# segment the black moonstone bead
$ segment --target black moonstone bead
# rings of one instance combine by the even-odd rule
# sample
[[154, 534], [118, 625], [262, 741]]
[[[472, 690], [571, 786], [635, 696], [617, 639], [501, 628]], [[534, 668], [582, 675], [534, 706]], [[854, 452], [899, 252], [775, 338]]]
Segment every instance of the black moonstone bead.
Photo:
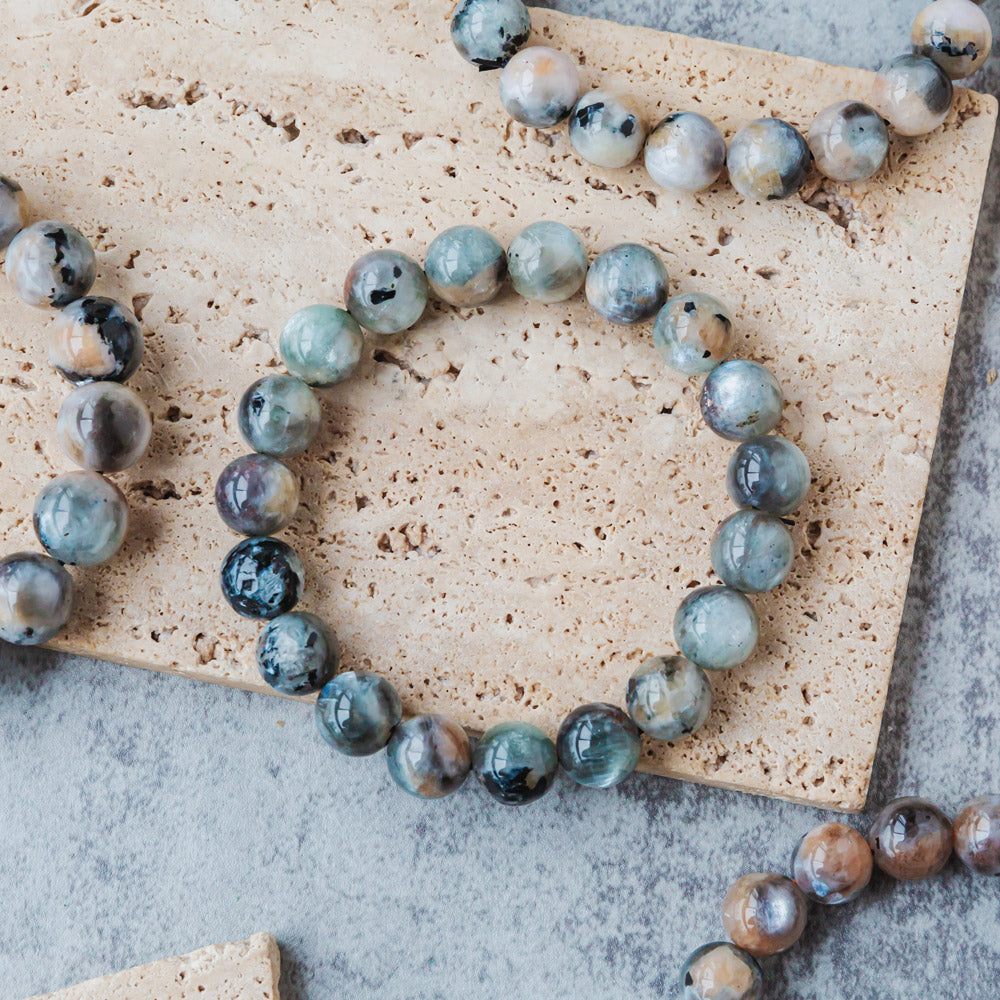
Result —
[[304, 571], [299, 557], [289, 545], [277, 539], [264, 537], [246, 539], [235, 546], [226, 556], [221, 573], [221, 585], [224, 595], [234, 610], [245, 617], [263, 619], [273, 619], [292, 610], [300, 599], [304, 583]]

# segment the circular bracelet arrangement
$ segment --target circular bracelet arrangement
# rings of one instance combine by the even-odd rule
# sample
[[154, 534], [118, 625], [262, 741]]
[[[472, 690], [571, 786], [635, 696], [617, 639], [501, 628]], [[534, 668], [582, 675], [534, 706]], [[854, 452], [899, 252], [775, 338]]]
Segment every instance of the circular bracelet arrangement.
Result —
[[550, 128], [567, 119], [569, 140], [582, 159], [603, 168], [622, 168], [643, 155], [647, 172], [658, 185], [675, 192], [699, 192], [716, 182], [726, 166], [732, 186], [747, 199], [766, 201], [789, 198], [802, 188], [813, 159], [822, 175], [839, 182], [856, 182], [875, 175], [887, 157], [890, 139], [886, 121], [900, 136], [913, 137], [931, 132], [945, 121], [953, 101], [953, 80], [970, 76], [987, 60], [992, 44], [992, 30], [984, 12], [971, 0], [935, 0], [916, 17], [911, 30], [912, 52], [895, 57], [881, 68], [871, 89], [870, 104], [848, 99], [819, 111], [806, 136], [780, 118], [761, 118], [740, 127], [727, 146], [720, 129], [706, 117], [693, 111], [673, 111], [651, 130], [630, 100], [598, 88], [583, 94], [577, 65], [569, 55], [548, 46], [523, 47], [531, 35], [531, 16], [522, 0], [460, 0], [451, 19], [451, 36], [460, 54], [482, 70], [501, 69], [498, 88], [504, 109], [516, 121], [535, 128]]

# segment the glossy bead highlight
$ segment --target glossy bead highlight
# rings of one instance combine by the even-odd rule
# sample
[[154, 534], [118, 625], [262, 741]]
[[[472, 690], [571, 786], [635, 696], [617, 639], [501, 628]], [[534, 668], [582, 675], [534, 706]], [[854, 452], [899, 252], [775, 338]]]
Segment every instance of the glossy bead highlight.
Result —
[[891, 801], [876, 815], [867, 838], [876, 863], [886, 874], [901, 880], [919, 880], [935, 875], [943, 869], [951, 856], [953, 845], [952, 825], [942, 811], [928, 801], [913, 797], [903, 797]]
[[56, 316], [48, 337], [49, 360], [64, 378], [77, 385], [100, 381], [125, 382], [138, 370], [143, 354], [143, 336], [139, 323], [131, 311], [113, 299], [102, 297], [84, 297], [68, 305]]
[[712, 691], [707, 676], [703, 670], [682, 656], [666, 656], [646, 659], [629, 678], [626, 697], [629, 714], [637, 726], [650, 737], [663, 741], [675, 741], [693, 733], [704, 724], [710, 712]]
[[808, 898], [825, 905], [838, 905], [852, 900], [868, 886], [873, 870], [873, 859], [871, 850], [863, 836], [853, 828], [837, 821], [817, 825], [802, 838], [793, 854], [792, 869], [795, 882]]
[[707, 374], [729, 357], [734, 347], [733, 323], [728, 308], [717, 299], [704, 293], [695, 292], [682, 294], [669, 299], [657, 315], [653, 331], [653, 343], [663, 360], [674, 369], [688, 375]]
[[713, 369], [706, 379], [700, 395], [700, 406], [703, 418], [710, 429], [727, 440], [744, 441], [767, 434], [780, 422], [784, 401], [782, 389], [774, 375], [764, 365], [746, 360], [738, 359], [724, 362]]
[[473, 758], [473, 770], [490, 795], [505, 805], [523, 805], [538, 799], [548, 790], [554, 779], [558, 766], [556, 747], [546, 734], [536, 727], [526, 723], [510, 722], [494, 726], [477, 741]]
[[750, 954], [728, 942], [713, 942], [696, 949], [686, 960], [681, 971], [682, 1000], [761, 1000], [763, 993], [763, 979], [759, 965]]
[[528, 39], [531, 32], [530, 15], [522, 0], [462, 0], [455, 9], [451, 22], [451, 38], [462, 57], [483, 71], [503, 68]]
[[348, 756], [369, 756], [384, 748], [402, 717], [401, 701], [394, 687], [386, 680], [368, 671], [349, 671], [335, 676], [322, 690], [316, 704], [316, 719], [320, 734], [334, 749]]
[[588, 272], [588, 255], [578, 235], [561, 223], [543, 221], [531, 225], [522, 230], [509, 246], [508, 257], [510, 276], [515, 289], [522, 297], [547, 303], [561, 302], [575, 295], [583, 285]]
[[436, 237], [428, 249], [425, 264], [425, 272], [431, 289], [437, 297], [456, 307], [467, 308], [486, 304], [494, 299], [501, 291], [508, 272], [507, 257], [503, 248], [491, 234], [477, 226], [465, 225], [446, 230]]
[[72, 578], [63, 566], [50, 556], [21, 552], [0, 559], [0, 640], [19, 645], [37, 645], [50, 641], [63, 628], [69, 619], [72, 610], [74, 590]]
[[911, 37], [914, 53], [932, 58], [952, 80], [965, 78], [978, 70], [986, 60], [992, 47], [992, 32], [990, 23], [984, 12], [969, 0], [935, 0], [918, 14], [912, 25]]
[[96, 258], [92, 247], [85, 237], [74, 227], [46, 219], [25, 228], [11, 241], [6, 253], [5, 270], [12, 287], [19, 298], [33, 306], [63, 307], [88, 293], [96, 277]]
[[974, 873], [990, 876], [1000, 876], [1000, 795], [984, 795], [970, 801], [961, 809], [954, 823], [954, 849], [961, 862]]
[[741, 128], [730, 142], [727, 159], [730, 180], [734, 188], [746, 198], [758, 201], [782, 200], [795, 194], [804, 184], [810, 165], [810, 151], [805, 139], [793, 126], [779, 119], [763, 118], [749, 123]]
[[560, 728], [556, 744], [560, 764], [570, 777], [579, 784], [593, 788], [608, 788], [620, 783], [632, 773], [637, 765], [641, 750], [641, 741], [638, 729], [629, 717], [620, 708], [604, 703], [595, 703], [579, 707], [567, 716]]
[[673, 625], [675, 639], [682, 654], [705, 670], [726, 670], [737, 666], [750, 657], [759, 639], [759, 620], [753, 605], [742, 593], [725, 586], [706, 586], [694, 590], [682, 600], [675, 614]]
[[398, 251], [384, 249], [371, 252], [358, 259], [352, 266], [345, 281], [344, 296], [348, 311], [361, 326], [377, 334], [394, 335], [402, 333], [417, 323], [425, 311], [428, 295], [427, 280], [423, 271], [413, 259]]
[[244, 440], [256, 451], [277, 457], [292, 456], [305, 451], [313, 441], [319, 429], [321, 414], [319, 403], [311, 389], [300, 379], [287, 375], [269, 375], [255, 382], [245, 392], [240, 402], [237, 415], [239, 428]]
[[276, 459], [265, 454], [253, 454], [234, 459], [221, 473], [215, 487], [215, 500], [217, 509], [222, 519], [233, 531], [250, 536], [264, 536], [274, 534], [290, 523], [298, 507], [299, 495], [298, 481], [289, 469]]
[[409, 719], [396, 726], [387, 746], [387, 764], [391, 777], [406, 793], [423, 798], [441, 798], [454, 792], [462, 785], [470, 771], [472, 762], [471, 744], [464, 730], [449, 719], [436, 715], [425, 715]]
[[256, 655], [259, 672], [264, 680], [276, 691], [291, 696], [300, 696], [317, 692], [333, 677], [340, 665], [340, 647], [335, 634], [315, 615], [303, 612], [291, 612], [272, 619], [262, 631], [258, 639]]
[[826, 108], [817, 115], [808, 133], [808, 143], [818, 169], [826, 176], [836, 181], [854, 182], [869, 178], [878, 171], [887, 156], [889, 145], [888, 129], [879, 114], [869, 106], [857, 101], [843, 101]]
[[577, 103], [570, 116], [568, 130], [570, 142], [584, 160], [607, 169], [622, 168], [632, 163], [642, 151], [646, 138], [646, 126], [640, 113], [632, 104], [607, 91], [597, 89], [585, 94]]
[[727, 933], [737, 946], [757, 957], [774, 955], [792, 947], [803, 933], [807, 918], [807, 900], [796, 883], [784, 876], [773, 873], [751, 873], [737, 880], [728, 890], [723, 903], [723, 923]]
[[352, 376], [359, 365], [364, 345], [364, 335], [362, 329], [350, 314], [342, 309], [327, 305], [313, 305], [300, 310], [288, 321], [280, 336], [279, 349], [282, 360], [290, 374], [297, 377], [310, 386], [325, 387], [334, 385]]
[[900, 135], [912, 137], [928, 133], [939, 127], [946, 119], [951, 108], [954, 90], [950, 77], [932, 60], [922, 55], [906, 54], [893, 59], [880, 70], [872, 86], [872, 105]]
[[304, 583], [304, 572], [301, 561], [293, 549], [284, 542], [271, 538], [249, 538], [237, 544], [226, 556], [221, 571], [221, 583], [223, 594], [235, 611], [246, 618], [273, 619], [292, 610], [300, 599]]
[[559, 50], [543, 46], [524, 48], [510, 60], [501, 72], [499, 85], [501, 101], [508, 114], [517, 121], [526, 125], [541, 128], [553, 126], [567, 117], [579, 100], [581, 85], [577, 66], [571, 58]]
[[723, 135], [715, 124], [700, 114], [682, 111], [669, 114], [652, 130], [646, 142], [644, 158], [647, 171], [656, 183], [669, 190], [694, 193], [710, 186], [718, 179], [726, 162], [727, 150]]
[[662, 309], [667, 297], [668, 277], [667, 270], [658, 256], [647, 248], [638, 244], [624, 243], [609, 249], [598, 255], [589, 268], [586, 279], [586, 292], [588, 301], [592, 308], [607, 320], [616, 324], [631, 325], [651, 319]]
[[794, 560], [795, 548], [791, 534], [782, 521], [772, 515], [750, 510], [741, 510], [721, 522], [710, 543], [711, 564], [715, 572], [726, 585], [743, 593], [762, 593], [773, 589], [782, 584], [789, 574]]
[[106, 473], [121, 472], [140, 460], [148, 448], [152, 431], [152, 422], [148, 409], [134, 391], [119, 383], [87, 383], [66, 396], [59, 412], [56, 431], [62, 449], [74, 463], [86, 469]]
[[727, 472], [727, 489], [730, 497], [738, 507], [749, 508], [781, 516], [793, 513], [808, 495], [811, 479], [808, 462], [801, 451], [794, 443], [775, 435], [753, 438], [741, 444], [730, 460]]

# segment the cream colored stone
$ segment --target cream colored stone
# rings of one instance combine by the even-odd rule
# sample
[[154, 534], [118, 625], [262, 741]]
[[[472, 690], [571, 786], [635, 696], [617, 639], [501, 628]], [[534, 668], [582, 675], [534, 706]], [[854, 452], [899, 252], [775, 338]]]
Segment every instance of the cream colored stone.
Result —
[[[676, 747], [648, 744], [643, 766], [665, 774], [847, 809], [860, 809], [866, 794], [994, 125], [995, 100], [960, 89], [949, 121], [923, 140], [896, 140], [878, 178], [847, 187], [812, 178], [801, 196], [781, 204], [751, 205], [722, 182], [695, 196], [660, 192], [640, 164], [613, 173], [582, 163], [561, 128], [542, 132], [513, 124], [500, 109], [495, 73], [476, 74], [448, 41], [449, 0], [276, 4], [259, 0], [105, 0], [100, 4], [45, 1], [20, 5], [0, 45], [5, 74], [1, 169], [28, 188], [36, 217], [67, 217], [97, 241], [100, 292], [143, 310], [148, 355], [134, 383], [157, 417], [151, 453], [121, 480], [134, 508], [131, 540], [113, 564], [80, 574], [80, 607], [59, 648], [256, 690], [255, 624], [235, 618], [217, 592], [217, 566], [234, 539], [214, 514], [213, 479], [240, 452], [234, 405], [246, 384], [276, 367], [277, 335], [296, 309], [318, 300], [340, 304], [342, 280], [355, 256], [386, 244], [418, 257], [442, 229], [471, 221], [507, 242], [527, 223], [548, 217], [576, 227], [592, 254], [625, 240], [657, 247], [675, 278], [670, 292], [704, 290], [731, 305], [739, 354], [771, 365], [790, 400], [780, 430], [804, 448], [817, 482], [793, 529], [802, 552], [787, 586], [756, 601], [764, 635], [758, 654], [740, 670], [713, 678], [716, 704], [704, 729]], [[678, 376], [658, 359], [649, 326], [624, 330], [598, 321], [580, 297], [549, 307], [506, 294], [482, 313], [434, 306], [413, 334], [369, 344], [356, 377], [325, 395], [326, 422], [317, 446], [292, 465], [304, 476], [303, 509], [286, 537], [301, 550], [309, 579], [304, 609], [326, 616], [340, 633], [346, 665], [378, 669], [400, 687], [408, 711], [443, 711], [478, 731], [504, 718], [535, 722], [551, 733], [574, 705], [597, 698], [622, 703], [628, 674], [646, 657], [674, 652], [670, 622], [685, 592], [710, 580], [708, 537], [730, 508], [723, 482], [730, 449], [698, 420], [697, 381]], [[823, 106], [869, 92], [872, 74], [707, 41], [534, 10], [535, 40], [586, 58], [584, 79], [632, 96], [648, 121], [693, 106], [731, 135], [744, 122], [773, 113], [804, 129]], [[0, 552], [31, 545], [31, 500], [48, 477], [69, 467], [55, 440], [54, 419], [65, 386], [44, 359], [44, 317], [0, 289]]]

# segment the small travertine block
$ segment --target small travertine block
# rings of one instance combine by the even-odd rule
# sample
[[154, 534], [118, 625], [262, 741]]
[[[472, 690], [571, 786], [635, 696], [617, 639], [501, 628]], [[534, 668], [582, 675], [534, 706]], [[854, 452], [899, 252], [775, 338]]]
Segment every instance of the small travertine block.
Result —
[[270, 935], [261, 933], [253, 936], [248, 941], [210, 946], [182, 957], [170, 958], [91, 980], [31, 1000], [279, 1000], [280, 957], [276, 943]]
[[[751, 204], [723, 181], [696, 195], [668, 195], [639, 164], [615, 171], [582, 162], [562, 130], [517, 126], [501, 109], [495, 73], [476, 73], [449, 41], [450, 0], [282, 4], [253, 0], [40, 0], [12, 5], [0, 46], [4, 77], [0, 170], [23, 183], [37, 218], [66, 218], [96, 242], [99, 294], [117, 297], [142, 315], [148, 352], [133, 384], [157, 420], [149, 455], [119, 480], [132, 502], [132, 527], [124, 551], [109, 565], [78, 572], [80, 604], [57, 648], [262, 691], [253, 657], [258, 625], [236, 617], [219, 596], [218, 567], [234, 539], [212, 509], [213, 480], [242, 451], [233, 410], [246, 385], [278, 368], [276, 342], [286, 319], [308, 303], [342, 304], [343, 281], [356, 257], [386, 245], [420, 259], [440, 231], [465, 222], [489, 228], [506, 247], [526, 224], [551, 218], [579, 231], [591, 256], [626, 240], [656, 249], [669, 268], [671, 293], [705, 291], [729, 306], [740, 355], [769, 365], [786, 390], [783, 432], [807, 454], [815, 484], [792, 529], [800, 553], [787, 585], [756, 599], [763, 641], [745, 666], [713, 676], [714, 708], [699, 735], [674, 746], [647, 743], [643, 766], [654, 772], [847, 809], [861, 808], [867, 790], [995, 122], [995, 100], [960, 89], [947, 122], [928, 137], [893, 140], [887, 164], [869, 180], [846, 187], [812, 176], [801, 194], [783, 203]], [[325, 422], [315, 447], [290, 463], [303, 480], [302, 508], [285, 537], [302, 553], [307, 579], [305, 609], [324, 616], [339, 632], [346, 666], [372, 668], [397, 684], [408, 712], [441, 711], [475, 731], [507, 718], [531, 721], [551, 732], [574, 706], [598, 699], [622, 704], [627, 677], [646, 657], [673, 653], [672, 615], [689, 589], [711, 581], [707, 541], [731, 508], [723, 483], [731, 446], [705, 429], [697, 409], [698, 381], [668, 370], [652, 344], [652, 326], [613, 327], [588, 309], [583, 296], [549, 306], [507, 293], [483, 308], [432, 307], [412, 334], [368, 341], [355, 377], [324, 393]], [[674, 109], [698, 109], [730, 136], [747, 121], [774, 114], [806, 131], [818, 111], [843, 98], [866, 99], [873, 74], [730, 45], [533, 10], [535, 42], [555, 45], [580, 63], [585, 85], [625, 92], [652, 124]], [[70, 466], [55, 440], [55, 415], [67, 387], [45, 360], [45, 318], [0, 286], [0, 552], [32, 547], [31, 504], [42, 484]]]

